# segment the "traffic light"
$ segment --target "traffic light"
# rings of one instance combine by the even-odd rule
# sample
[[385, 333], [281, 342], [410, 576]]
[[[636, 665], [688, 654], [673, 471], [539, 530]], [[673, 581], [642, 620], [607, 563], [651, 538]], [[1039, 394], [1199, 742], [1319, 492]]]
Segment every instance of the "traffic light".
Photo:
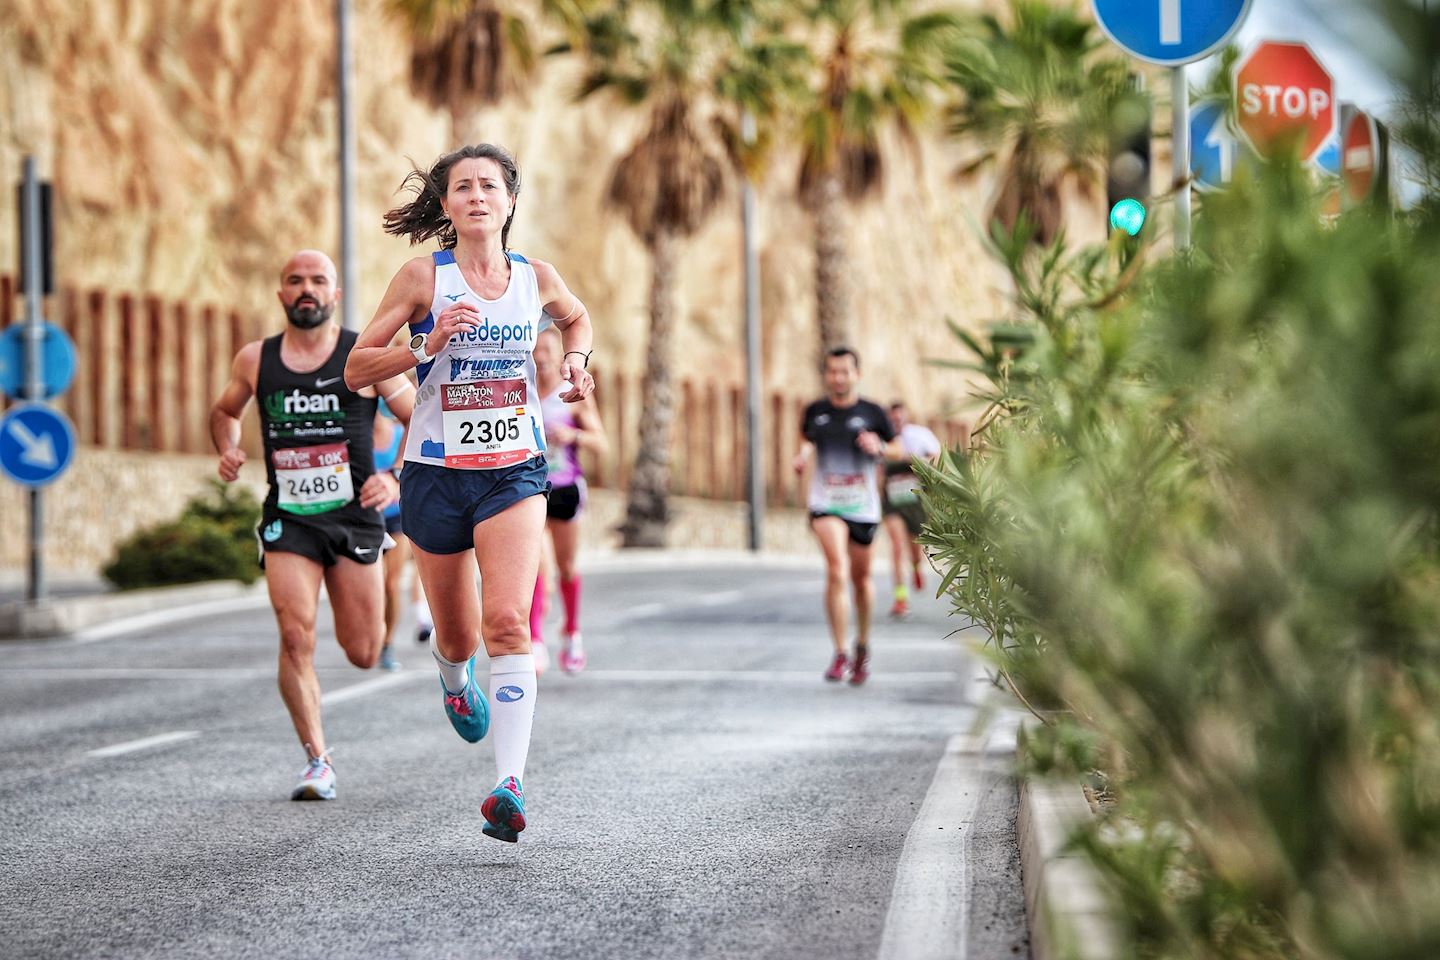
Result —
[[1143, 206], [1150, 198], [1151, 166], [1151, 101], [1144, 90], [1143, 77], [1132, 73], [1128, 89], [1118, 96], [1111, 109], [1108, 128], [1107, 211], [1112, 211], [1124, 200], [1134, 200]]

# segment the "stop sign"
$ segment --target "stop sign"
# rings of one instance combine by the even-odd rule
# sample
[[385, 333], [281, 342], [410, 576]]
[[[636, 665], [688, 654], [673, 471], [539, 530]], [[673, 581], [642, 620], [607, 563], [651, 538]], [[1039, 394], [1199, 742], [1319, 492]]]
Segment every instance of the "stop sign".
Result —
[[1341, 162], [1342, 180], [1347, 197], [1353, 203], [1358, 204], [1368, 199], [1374, 189], [1379, 155], [1379, 139], [1373, 118], [1362, 111], [1356, 111], [1345, 130], [1341, 145]]
[[1285, 149], [1299, 149], [1303, 161], [1312, 160], [1335, 130], [1336, 114], [1333, 81], [1329, 73], [1305, 44], [1264, 41], [1236, 65], [1235, 81], [1238, 127], [1260, 155], [1270, 158]]

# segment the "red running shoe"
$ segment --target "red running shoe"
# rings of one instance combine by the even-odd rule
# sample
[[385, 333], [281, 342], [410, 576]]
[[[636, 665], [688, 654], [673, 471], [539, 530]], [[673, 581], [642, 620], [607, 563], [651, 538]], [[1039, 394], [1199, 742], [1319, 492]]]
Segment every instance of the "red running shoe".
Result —
[[824, 674], [824, 678], [828, 681], [837, 682], [844, 679], [849, 662], [849, 659], [846, 654], [842, 653], [836, 653], [833, 662], [829, 668]]
[[868, 647], [857, 647], [849, 681], [852, 686], [859, 686], [865, 683], [869, 675], [869, 656]]
[[924, 590], [924, 577], [922, 571], [918, 565], [914, 570], [913, 580], [914, 588], [917, 592]]
[[889, 615], [892, 619], [901, 620], [906, 618], [909, 613], [908, 600], [896, 599], [889, 611]]

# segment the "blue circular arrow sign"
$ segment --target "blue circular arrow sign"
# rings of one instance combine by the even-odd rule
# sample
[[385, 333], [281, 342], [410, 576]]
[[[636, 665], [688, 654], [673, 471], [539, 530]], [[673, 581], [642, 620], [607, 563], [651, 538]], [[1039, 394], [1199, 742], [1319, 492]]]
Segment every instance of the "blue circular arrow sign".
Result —
[[26, 404], [12, 408], [0, 421], [0, 470], [20, 484], [36, 487], [50, 483], [68, 468], [74, 455], [76, 445], [73, 427], [61, 413], [41, 404]]
[[1196, 186], [1203, 190], [1215, 190], [1225, 187], [1232, 179], [1237, 157], [1237, 138], [1226, 123], [1224, 102], [1211, 100], [1198, 103], [1190, 112], [1191, 170]]
[[1120, 47], [1139, 59], [1166, 66], [1176, 66], [1206, 57], [1224, 45], [1238, 29], [1249, 10], [1252, 0], [1092, 0], [1096, 18], [1103, 31]]
[[[72, 342], [63, 330], [51, 323], [43, 323], [42, 362], [43, 399], [50, 399], [66, 391], [73, 381], [76, 369], [76, 353]], [[0, 335], [0, 390], [13, 400], [32, 399], [25, 396], [25, 363], [26, 325], [19, 322], [6, 328]]]

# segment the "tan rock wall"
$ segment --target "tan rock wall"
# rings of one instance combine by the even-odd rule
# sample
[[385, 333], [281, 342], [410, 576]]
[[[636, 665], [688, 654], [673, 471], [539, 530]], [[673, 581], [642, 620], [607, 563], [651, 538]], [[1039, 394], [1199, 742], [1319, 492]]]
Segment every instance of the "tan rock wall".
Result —
[[[333, 3], [328, 0], [5, 0], [0, 6], [0, 182], [10, 183], [22, 152], [35, 151], [57, 190], [59, 280], [243, 307], [280, 321], [274, 302], [275, 272], [289, 251], [302, 246], [337, 247]], [[966, 387], [955, 373], [923, 366], [925, 358], [958, 355], [943, 318], [973, 324], [1002, 310], [1001, 280], [976, 238], [989, 182], [958, 184], [951, 177], [962, 151], [933, 137], [922, 144], [918, 168], [902, 149], [889, 149], [890, 173], [881, 197], [857, 211], [851, 225], [858, 346], [866, 360], [866, 392], [881, 398], [899, 394], [925, 413], [951, 413], [965, 400]], [[639, 369], [646, 321], [647, 260], [638, 242], [600, 200], [611, 165], [627, 148], [639, 121], [610, 103], [573, 104], [574, 66], [548, 60], [528, 97], [483, 114], [473, 135], [514, 149], [526, 178], [513, 238], [516, 249], [553, 261], [597, 317], [600, 369]], [[350, 293], [365, 320], [409, 250], [378, 228], [412, 159], [424, 163], [452, 145], [449, 118], [420, 104], [407, 89], [407, 46], [376, 0], [356, 0], [358, 146], [359, 286]], [[782, 154], [760, 188], [765, 374], [768, 388], [815, 388], [810, 224], [793, 197], [795, 157]], [[742, 372], [738, 199], [732, 201], [685, 250], [679, 359], [682, 374], [738, 382]], [[14, 263], [15, 226], [11, 204], [0, 204], [0, 263]]]

